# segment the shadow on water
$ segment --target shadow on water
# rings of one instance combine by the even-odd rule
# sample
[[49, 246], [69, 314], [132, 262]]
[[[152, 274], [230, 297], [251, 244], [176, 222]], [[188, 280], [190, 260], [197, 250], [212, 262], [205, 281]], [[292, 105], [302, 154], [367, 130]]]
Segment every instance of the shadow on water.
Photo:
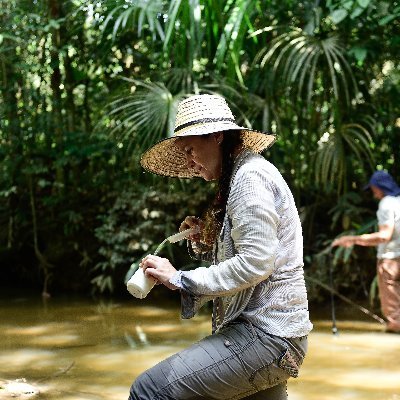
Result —
[[[153, 300], [101, 301], [97, 302], [79, 299], [50, 299], [44, 303], [40, 299], [29, 297], [0, 299], [0, 399], [15, 399], [4, 388], [10, 383], [22, 378], [40, 392], [35, 398], [42, 399], [87, 400], [109, 400], [126, 399], [131, 382], [140, 373], [166, 357], [200, 339], [210, 333], [210, 318], [208, 310], [191, 320], [180, 320], [178, 303], [157, 302]], [[379, 323], [369, 321], [337, 320], [339, 332], [336, 336], [331, 333], [330, 315], [319, 315], [313, 321], [315, 328], [309, 338], [309, 352], [300, 374], [300, 378], [289, 382], [289, 400], [329, 400], [333, 399], [370, 400], [400, 400], [400, 335], [386, 334]]]

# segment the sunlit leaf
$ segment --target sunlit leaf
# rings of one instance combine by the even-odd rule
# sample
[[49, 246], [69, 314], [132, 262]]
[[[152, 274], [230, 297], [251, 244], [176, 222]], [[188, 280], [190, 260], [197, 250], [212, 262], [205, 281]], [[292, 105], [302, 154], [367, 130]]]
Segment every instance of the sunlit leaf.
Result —
[[358, 4], [362, 7], [364, 8], [368, 7], [369, 3], [370, 5], [370, 0], [357, 0]]
[[334, 11], [330, 14], [332, 21], [337, 24], [344, 20], [347, 16], [348, 15], [348, 11], [345, 9], [338, 9]]
[[354, 19], [355, 18], [362, 14], [365, 10], [364, 8], [360, 7], [356, 7], [352, 12], [350, 15], [350, 18]]

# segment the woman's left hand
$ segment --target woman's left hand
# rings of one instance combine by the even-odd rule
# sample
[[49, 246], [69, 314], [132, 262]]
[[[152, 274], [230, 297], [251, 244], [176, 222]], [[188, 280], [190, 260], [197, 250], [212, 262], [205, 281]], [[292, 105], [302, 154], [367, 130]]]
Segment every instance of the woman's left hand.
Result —
[[154, 277], [159, 282], [163, 284], [170, 289], [174, 290], [179, 289], [174, 285], [169, 282], [172, 277], [177, 271], [171, 264], [168, 259], [159, 257], [154, 255], [148, 255], [143, 258], [140, 264], [140, 268], [141, 266], [145, 275]]

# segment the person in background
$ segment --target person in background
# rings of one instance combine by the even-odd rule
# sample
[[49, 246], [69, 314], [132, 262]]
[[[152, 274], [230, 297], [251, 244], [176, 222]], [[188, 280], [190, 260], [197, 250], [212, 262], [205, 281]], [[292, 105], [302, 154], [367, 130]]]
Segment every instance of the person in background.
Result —
[[367, 246], [377, 246], [377, 271], [379, 291], [382, 313], [387, 321], [386, 330], [390, 332], [400, 333], [400, 188], [389, 173], [382, 171], [376, 171], [371, 177], [368, 184], [365, 188], [371, 190], [375, 199], [379, 200], [377, 215], [379, 230], [373, 233], [360, 235], [348, 235], [337, 238], [333, 241], [332, 246], [338, 246], [349, 247], [354, 245]]
[[141, 156], [141, 164], [146, 170], [160, 175], [185, 178], [200, 177], [207, 181], [217, 180], [219, 189], [213, 203], [202, 218], [188, 216], [181, 225], [180, 231], [197, 226], [201, 233], [190, 235], [188, 242], [189, 252], [194, 258], [210, 260], [211, 265], [188, 271], [178, 271], [167, 259], [152, 255], [146, 256], [141, 263], [146, 275], [151, 276], [171, 290], [181, 290], [182, 318], [192, 318], [208, 300], [213, 300], [212, 334], [154, 366], [140, 375], [131, 386], [129, 400], [164, 399], [258, 399], [281, 400], [287, 399], [287, 379], [297, 376], [307, 350], [307, 336], [312, 327], [309, 317], [307, 297], [303, 271], [303, 245], [300, 221], [291, 191], [276, 167], [258, 154], [275, 142], [275, 136], [242, 127], [236, 124], [231, 111], [223, 96], [203, 94], [190, 96], [179, 104], [173, 137], [158, 142]]

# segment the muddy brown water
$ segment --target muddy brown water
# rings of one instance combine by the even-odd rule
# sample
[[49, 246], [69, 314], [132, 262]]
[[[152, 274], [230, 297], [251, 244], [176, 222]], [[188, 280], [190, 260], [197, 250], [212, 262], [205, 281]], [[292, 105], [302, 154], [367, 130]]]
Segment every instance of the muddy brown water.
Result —
[[[163, 303], [147, 300], [100, 301], [52, 298], [44, 302], [38, 297], [0, 298], [0, 399], [29, 398], [24, 396], [13, 397], [4, 390], [5, 384], [22, 378], [41, 392], [34, 398], [43, 399], [86, 400], [112, 400], [127, 399], [130, 384], [137, 375], [164, 358], [200, 339], [210, 333], [210, 316], [207, 310], [191, 320], [180, 320], [178, 303]], [[315, 327], [309, 338], [309, 352], [302, 368], [298, 379], [289, 381], [289, 400], [400, 400], [400, 335], [384, 333], [382, 325], [373, 320], [369, 321], [338, 320], [339, 335], [332, 335], [329, 315], [312, 321]]]

